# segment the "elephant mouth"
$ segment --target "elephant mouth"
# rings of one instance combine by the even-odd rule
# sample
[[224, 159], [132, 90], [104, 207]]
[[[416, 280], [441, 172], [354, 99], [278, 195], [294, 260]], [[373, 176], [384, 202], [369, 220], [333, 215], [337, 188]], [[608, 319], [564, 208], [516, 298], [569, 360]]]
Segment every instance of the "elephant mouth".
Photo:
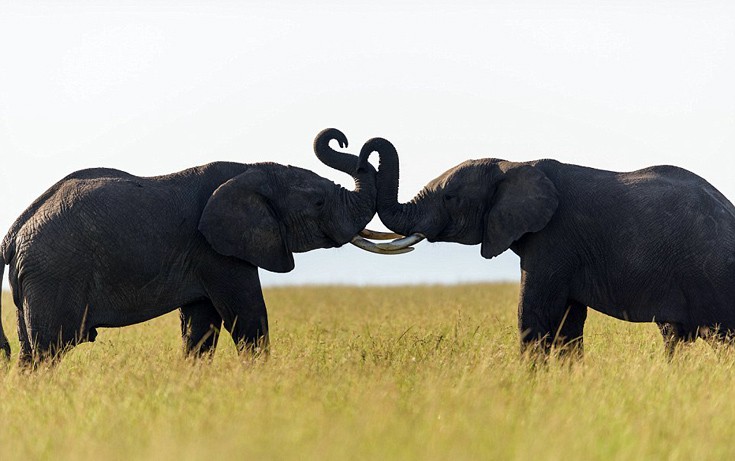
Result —
[[322, 235], [313, 239], [307, 244], [303, 244], [296, 246], [290, 247], [290, 250], [294, 253], [303, 253], [317, 249], [321, 249], [338, 248], [343, 246], [346, 242], [341, 243], [337, 240], [331, 237], [326, 235]]
[[[416, 233], [405, 237], [398, 234], [373, 231], [366, 228], [352, 238], [351, 243], [356, 246], [366, 251], [379, 254], [390, 255], [407, 253], [414, 250], [413, 246], [425, 238], [424, 234]], [[377, 244], [367, 239], [380, 240], [392, 240], [389, 242]]]

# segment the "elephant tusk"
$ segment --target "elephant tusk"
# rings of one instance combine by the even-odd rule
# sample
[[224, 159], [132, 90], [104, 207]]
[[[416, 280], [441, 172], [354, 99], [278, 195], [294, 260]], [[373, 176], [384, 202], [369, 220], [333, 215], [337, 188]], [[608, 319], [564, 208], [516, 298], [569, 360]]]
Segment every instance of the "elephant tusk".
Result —
[[376, 244], [365, 239], [359, 236], [354, 236], [351, 241], [352, 244], [366, 251], [374, 253], [390, 255], [407, 253], [408, 252], [413, 251], [413, 247], [395, 248], [396, 249], [388, 248], [383, 248]]
[[390, 251], [397, 251], [403, 249], [409, 248], [414, 245], [425, 239], [424, 235], [419, 233], [415, 233], [410, 236], [395, 240], [385, 243], [375, 244], [378, 248]]
[[380, 240], [391, 240], [405, 237], [399, 234], [376, 231], [374, 231], [366, 228], [359, 232], [359, 236], [369, 239]]

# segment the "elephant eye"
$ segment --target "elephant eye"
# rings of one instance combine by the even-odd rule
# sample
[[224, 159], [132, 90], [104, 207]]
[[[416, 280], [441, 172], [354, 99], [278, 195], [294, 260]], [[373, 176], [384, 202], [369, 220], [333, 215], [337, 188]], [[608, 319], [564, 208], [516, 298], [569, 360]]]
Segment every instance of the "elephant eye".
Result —
[[315, 207], [320, 208], [322, 208], [325, 204], [325, 203], [324, 199], [320, 198], [321, 199], [316, 199], [318, 200], [314, 203]]
[[453, 200], [457, 197], [455, 195], [449, 194], [444, 194], [444, 201], [448, 202]]

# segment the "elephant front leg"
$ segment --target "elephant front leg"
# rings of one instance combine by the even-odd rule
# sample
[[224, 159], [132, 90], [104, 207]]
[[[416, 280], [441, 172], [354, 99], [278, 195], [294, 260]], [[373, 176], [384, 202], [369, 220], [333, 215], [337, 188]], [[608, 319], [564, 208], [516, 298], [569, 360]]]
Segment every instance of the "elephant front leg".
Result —
[[267, 313], [264, 303], [261, 296], [261, 302], [252, 304], [238, 315], [236, 315], [233, 323], [229, 330], [235, 343], [238, 347], [238, 351], [258, 354], [263, 353], [268, 354], [269, 350], [269, 333]]
[[584, 352], [583, 341], [583, 332], [587, 314], [587, 306], [574, 300], [568, 300], [566, 309], [560, 323], [555, 329], [554, 346], [559, 348], [561, 354], [581, 358]]
[[568, 299], [566, 285], [550, 277], [540, 276], [537, 281], [527, 272], [523, 270], [518, 313], [518, 322], [521, 339], [521, 353], [539, 353], [547, 356], [553, 347], [559, 348], [560, 353], [565, 354], [571, 353], [576, 356], [581, 356], [583, 352], [583, 331], [588, 309], [581, 303]]
[[211, 301], [207, 299], [190, 303], [180, 308], [180, 315], [183, 346], [185, 355], [190, 356], [202, 356], [214, 353], [222, 325], [222, 318], [215, 308]]
[[232, 338], [240, 352], [261, 353], [267, 353], [269, 344], [269, 333], [267, 313], [256, 268], [251, 270], [239, 272], [239, 276], [230, 276], [226, 282], [220, 282], [222, 279], [208, 287], [214, 307], [221, 316], [225, 329], [231, 334]]

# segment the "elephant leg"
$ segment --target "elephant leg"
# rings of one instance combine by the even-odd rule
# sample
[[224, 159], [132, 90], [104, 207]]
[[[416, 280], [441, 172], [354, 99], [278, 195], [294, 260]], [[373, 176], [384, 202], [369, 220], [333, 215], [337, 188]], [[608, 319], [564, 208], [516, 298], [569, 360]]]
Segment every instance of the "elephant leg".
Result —
[[180, 308], [180, 315], [183, 345], [185, 355], [190, 356], [202, 356], [208, 354], [213, 354], [217, 344], [219, 335], [222, 325], [222, 318], [214, 307], [211, 301], [207, 299], [194, 302], [185, 305]]
[[696, 336], [703, 339], [713, 346], [718, 345], [731, 346], [735, 345], [735, 330], [729, 329], [725, 329], [718, 327], [699, 327], [697, 329]]
[[30, 295], [24, 298], [23, 305], [23, 314], [25, 326], [26, 336], [21, 336], [21, 342], [29, 344], [32, 351], [32, 360], [34, 364], [46, 361], [57, 362], [63, 353], [79, 343], [93, 339], [96, 334], [95, 328], [89, 328], [87, 320], [88, 313], [84, 302], [74, 297], [74, 293], [82, 291], [72, 286], [64, 286], [58, 289], [56, 285], [43, 284], [41, 290], [37, 291], [30, 287], [25, 288]]
[[263, 352], [267, 353], [269, 344], [267, 312], [256, 267], [239, 263], [235, 268], [231, 268], [227, 277], [216, 277], [205, 285], [214, 306], [221, 317], [225, 328], [231, 335], [240, 352]]
[[266, 305], [259, 289], [258, 292], [251, 295], [238, 314], [235, 315], [230, 327], [225, 324], [226, 329], [231, 333], [233, 340], [238, 347], [238, 351], [243, 351], [259, 353], [261, 352], [268, 353], [269, 345], [269, 332]]
[[568, 290], [565, 283], [557, 277], [553, 277], [548, 274], [532, 274], [523, 269], [522, 273], [521, 290], [518, 311], [518, 322], [521, 338], [521, 352], [540, 353], [547, 356], [554, 345], [563, 345], [569, 342], [581, 340], [586, 313], [586, 308], [578, 303], [569, 301], [567, 294]]
[[678, 345], [694, 341], [697, 337], [697, 333], [687, 331], [682, 324], [674, 322], [656, 322], [664, 340], [665, 352], [667, 359], [672, 360]]
[[556, 328], [556, 332], [554, 340], [554, 346], [558, 347], [561, 354], [565, 355], [569, 354], [581, 358], [584, 350], [583, 345], [583, 334], [584, 326], [587, 316], [587, 306], [576, 301], [569, 300], [568, 304], [560, 325]]
[[59, 361], [62, 355], [74, 346], [76, 342], [73, 338], [65, 337], [60, 330], [52, 331], [51, 329], [40, 331], [32, 326], [30, 328], [30, 336], [32, 347], [32, 361], [34, 366], [44, 362], [55, 364]]
[[25, 320], [24, 318], [23, 311], [19, 308], [17, 311], [17, 329], [20, 346], [19, 357], [19, 364], [23, 367], [27, 367], [33, 364], [33, 354], [32, 345], [29, 338]]
[[30, 337], [33, 348], [33, 353], [32, 355], [34, 363], [45, 362], [57, 363], [63, 354], [73, 347], [79, 342], [73, 331], [71, 334], [65, 332], [63, 328], [54, 328], [51, 326], [38, 328], [31, 324], [30, 329]]

